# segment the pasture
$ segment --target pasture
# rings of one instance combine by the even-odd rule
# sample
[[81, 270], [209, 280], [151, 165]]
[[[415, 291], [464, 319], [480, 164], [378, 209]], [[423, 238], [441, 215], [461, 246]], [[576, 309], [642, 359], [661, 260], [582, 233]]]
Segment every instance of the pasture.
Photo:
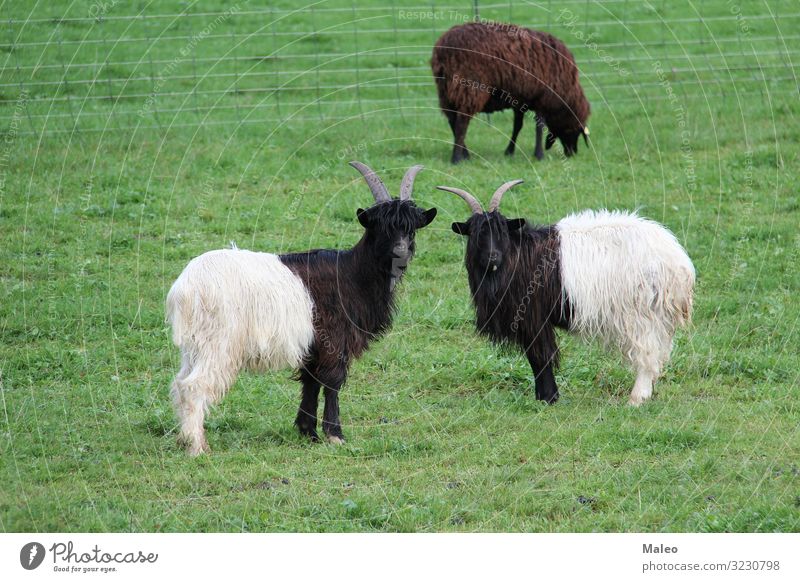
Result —
[[[0, 446], [0, 531], [544, 531], [800, 531], [800, 233], [800, 111], [796, 61], [800, 53], [800, 11], [792, 2], [649, 2], [503, 3], [480, 6], [480, 16], [552, 31], [574, 51], [590, 103], [591, 147], [566, 160], [557, 144], [540, 163], [533, 159], [533, 117], [526, 118], [515, 158], [502, 156], [512, 126], [510, 112], [475, 118], [467, 138], [472, 160], [450, 166], [452, 135], [439, 110], [428, 64], [433, 41], [446, 29], [472, 14], [473, 2], [408, 7], [336, 0], [305, 6], [281, 0], [271, 6], [216, 1], [123, 4], [112, 1], [6, 5], [0, 29]], [[191, 460], [175, 444], [176, 425], [167, 390], [180, 362], [163, 317], [165, 293], [191, 257], [229, 244], [270, 253], [351, 246], [362, 234], [354, 212], [372, 202], [368, 188], [346, 161], [360, 159], [380, 172], [393, 195], [406, 168], [424, 163], [413, 193], [419, 205], [439, 209], [438, 218], [417, 236], [417, 255], [401, 283], [393, 329], [353, 366], [340, 400], [346, 445], [309, 444], [293, 428], [300, 386], [288, 373], [244, 374], [206, 423], [212, 454]], [[469, 216], [463, 201], [434, 187], [441, 184], [465, 188], [484, 200], [501, 182], [517, 178], [527, 180], [504, 198], [504, 214], [547, 224], [582, 208], [636, 209], [670, 228], [689, 252], [697, 271], [694, 324], [678, 334], [670, 363], [650, 402], [636, 410], [626, 405], [634, 377], [616, 358], [561, 333], [560, 401], [552, 407], [535, 401], [530, 368], [522, 355], [500, 351], [475, 334], [464, 264], [464, 241], [449, 226]]]

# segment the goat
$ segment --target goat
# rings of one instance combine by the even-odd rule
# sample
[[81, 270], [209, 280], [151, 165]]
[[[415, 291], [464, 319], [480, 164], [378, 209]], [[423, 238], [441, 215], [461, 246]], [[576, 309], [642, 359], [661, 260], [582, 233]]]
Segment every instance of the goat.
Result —
[[279, 255], [234, 249], [210, 251], [192, 260], [173, 284], [166, 298], [167, 319], [171, 323], [174, 343], [180, 348], [182, 364], [170, 390], [180, 425], [180, 438], [192, 456], [209, 451], [203, 426], [208, 407], [222, 398], [243, 368], [260, 371], [287, 368], [299, 369], [298, 378], [302, 384], [302, 399], [295, 423], [301, 433], [318, 442], [316, 429], [319, 392], [324, 387], [325, 402], [322, 427], [329, 443], [344, 443], [339, 414], [338, 396], [348, 374], [350, 363], [391, 327], [395, 288], [415, 252], [415, 232], [435, 219], [436, 209], [424, 210], [416, 206], [411, 198], [414, 179], [423, 166], [410, 167], [402, 180], [399, 199], [392, 199], [381, 179], [363, 163], [350, 162], [366, 179], [376, 203], [366, 210], [358, 208], [356, 215], [365, 232], [356, 245], [348, 250], [321, 250]]
[[535, 157], [543, 159], [541, 145], [542, 125], [546, 124], [549, 131], [546, 141], [546, 149], [550, 149], [557, 138], [561, 141], [566, 157], [577, 153], [578, 138], [582, 135], [587, 145], [589, 132], [586, 123], [590, 113], [590, 106], [580, 85], [578, 69], [573, 56], [564, 43], [550, 34], [508, 24], [496, 23], [467, 23], [452, 27], [439, 38], [433, 50], [431, 65], [437, 88], [440, 108], [447, 118], [454, 137], [454, 146], [451, 161], [455, 164], [470, 157], [465, 141], [470, 118], [481, 112], [489, 113], [510, 108], [514, 110], [514, 121], [511, 139], [504, 153], [514, 155], [517, 137], [523, 126], [525, 112], [530, 109], [536, 112], [537, 129]]
[[552, 404], [560, 397], [552, 370], [558, 367], [559, 357], [555, 328], [562, 328], [588, 339], [598, 339], [607, 347], [617, 348], [637, 372], [629, 403], [637, 406], [651, 396], [654, 382], [669, 359], [676, 329], [691, 320], [695, 269], [686, 252], [671, 232], [661, 225], [631, 213], [587, 210], [567, 216], [552, 226], [529, 226], [523, 218], [506, 218], [498, 211], [503, 194], [522, 180], [504, 183], [494, 194], [486, 212], [472, 195], [458, 188], [437, 187], [464, 198], [473, 213], [467, 222], [452, 224], [453, 232], [468, 237], [465, 262], [476, 315], [477, 330], [496, 343], [513, 345], [525, 352], [534, 375], [536, 398]]

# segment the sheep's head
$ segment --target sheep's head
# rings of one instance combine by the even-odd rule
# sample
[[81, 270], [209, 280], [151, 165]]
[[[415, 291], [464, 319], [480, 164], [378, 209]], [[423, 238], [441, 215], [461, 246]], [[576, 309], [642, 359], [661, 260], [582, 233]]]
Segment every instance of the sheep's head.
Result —
[[468, 237], [467, 248], [468, 269], [475, 270], [485, 276], [490, 276], [504, 265], [508, 255], [511, 236], [525, 225], [525, 220], [520, 218], [508, 219], [499, 211], [499, 205], [503, 195], [507, 190], [523, 181], [518, 180], [504, 183], [493, 195], [487, 210], [485, 212], [477, 199], [464, 190], [441, 186], [437, 188], [456, 194], [466, 201], [472, 211], [472, 216], [465, 222], [452, 222], [452, 229], [455, 233]]
[[545, 142], [545, 148], [549, 150], [557, 139], [561, 142], [566, 158], [577, 154], [579, 137], [583, 137], [585, 144], [589, 146], [589, 130], [586, 124], [589, 114], [589, 103], [584, 99], [578, 112], [567, 109], [562, 113], [553, 114], [546, 116], [546, 123], [549, 131]]
[[437, 213], [437, 208], [425, 210], [416, 206], [411, 198], [414, 180], [418, 172], [424, 168], [420, 165], [414, 166], [407, 171], [401, 183], [399, 198], [391, 198], [382, 180], [368, 166], [354, 161], [349, 163], [361, 172], [370, 188], [376, 203], [368, 209], [357, 209], [357, 218], [366, 231], [365, 236], [366, 244], [372, 249], [379, 260], [379, 267], [391, 272], [393, 285], [402, 275], [415, 253], [415, 234], [417, 230], [425, 227], [433, 221]]

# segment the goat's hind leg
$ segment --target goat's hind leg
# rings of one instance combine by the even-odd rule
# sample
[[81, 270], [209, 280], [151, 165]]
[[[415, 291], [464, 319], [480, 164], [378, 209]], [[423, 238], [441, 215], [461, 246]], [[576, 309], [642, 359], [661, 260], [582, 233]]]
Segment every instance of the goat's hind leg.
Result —
[[652, 396], [654, 383], [658, 378], [664, 365], [669, 357], [672, 344], [671, 337], [665, 334], [659, 335], [654, 334], [652, 340], [646, 347], [633, 351], [631, 360], [636, 373], [636, 379], [628, 403], [633, 406], [639, 406]]
[[190, 456], [195, 456], [211, 451], [205, 437], [204, 420], [210, 406], [220, 400], [235, 379], [235, 372], [201, 364], [195, 364], [189, 373], [182, 377], [180, 372], [174, 381], [172, 388], [173, 400], [181, 426], [178, 441], [185, 445]]

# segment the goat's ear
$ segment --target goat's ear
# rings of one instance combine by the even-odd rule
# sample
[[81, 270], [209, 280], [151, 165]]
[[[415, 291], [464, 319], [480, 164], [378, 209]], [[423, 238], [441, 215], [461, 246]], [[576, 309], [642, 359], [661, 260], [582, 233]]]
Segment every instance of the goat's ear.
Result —
[[465, 236], [469, 236], [469, 227], [467, 223], [453, 222], [451, 226], [452, 230], [457, 234]]
[[553, 146], [556, 140], [556, 138], [554, 134], [549, 132], [546, 138], [545, 147], [548, 151]]
[[437, 214], [437, 208], [432, 208], [423, 212], [421, 222], [418, 228], [423, 228], [428, 225], [433, 221]]
[[507, 226], [509, 231], [515, 231], [521, 228], [526, 224], [526, 220], [523, 218], [516, 218], [512, 219], [507, 219]]
[[366, 210], [358, 208], [356, 214], [358, 219], [360, 223], [364, 228], [368, 228], [370, 223]]

